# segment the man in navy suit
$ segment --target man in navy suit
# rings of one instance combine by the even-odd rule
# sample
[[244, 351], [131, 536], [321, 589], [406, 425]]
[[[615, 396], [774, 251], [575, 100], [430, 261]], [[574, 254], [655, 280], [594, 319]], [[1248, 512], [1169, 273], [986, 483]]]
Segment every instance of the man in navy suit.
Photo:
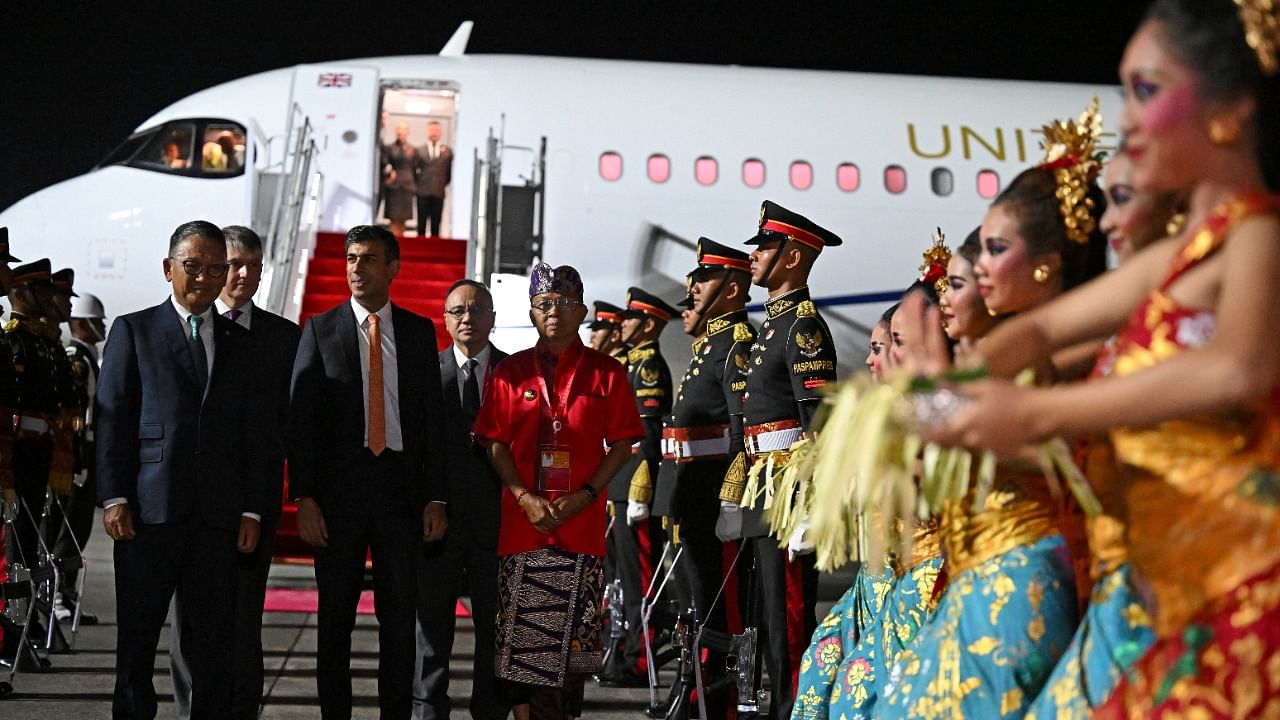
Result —
[[383, 228], [365, 225], [352, 228], [346, 238], [347, 279], [352, 299], [309, 320], [304, 329], [294, 366], [291, 398], [290, 497], [296, 502], [299, 536], [316, 548], [315, 572], [319, 595], [317, 680], [323, 718], [349, 720], [352, 710], [350, 648], [367, 551], [372, 553], [375, 602], [379, 628], [379, 705], [382, 718], [407, 718], [411, 715], [415, 642], [414, 623], [416, 600], [415, 554], [421, 541], [434, 542], [443, 537], [446, 526], [446, 480], [436, 468], [449, 465], [449, 438], [444, 435], [440, 376], [433, 322], [394, 305], [389, 299], [391, 283], [400, 268], [397, 238]]
[[[263, 251], [260, 237], [248, 227], [229, 226], [222, 229], [226, 239], [228, 271], [221, 293], [214, 303], [215, 312], [247, 330], [256, 364], [259, 410], [241, 421], [255, 424], [265, 443], [263, 478], [267, 503], [261, 522], [261, 538], [254, 552], [239, 555], [234, 627], [231, 632], [233, 701], [229, 717], [239, 720], [256, 720], [261, 702], [264, 676], [261, 636], [262, 615], [276, 529], [280, 517], [289, 387], [294, 359], [301, 331], [296, 324], [255, 305], [252, 299], [260, 284], [263, 267]], [[170, 645], [171, 675], [180, 720], [190, 719], [191, 688], [188, 656], [184, 654], [179, 635]], [[175, 618], [180, 619], [185, 609], [175, 601]]]
[[191, 657], [192, 718], [226, 718], [230, 709], [229, 645], [223, 635], [232, 622], [236, 577], [236, 551], [247, 553], [255, 549], [266, 504], [259, 434], [242, 420], [255, 410], [250, 350], [244, 331], [212, 310], [227, 270], [225, 240], [220, 228], [202, 220], [181, 224], [172, 234], [163, 267], [173, 295], [157, 306], [117, 318], [106, 345], [96, 394], [98, 497], [104, 508], [105, 531], [113, 538], [118, 616], [116, 681], [113, 718], [155, 718], [156, 700], [152, 677], [157, 645], [173, 593], [189, 611], [177, 629]]
[[461, 594], [469, 594], [475, 630], [475, 651], [470, 713], [477, 720], [498, 720], [507, 716], [509, 709], [499, 696], [494, 663], [498, 586], [497, 544], [502, 484], [481, 446], [474, 443], [470, 433], [492, 369], [508, 355], [490, 344], [489, 337], [495, 319], [493, 298], [488, 288], [480, 282], [464, 279], [453, 284], [446, 297], [444, 323], [453, 343], [439, 354], [439, 360], [447, 431], [457, 452], [450, 472], [449, 493], [450, 532], [443, 540], [425, 545], [419, 554], [418, 665], [415, 681], [415, 717], [421, 720], [448, 720], [452, 705], [448, 696], [449, 666], [455, 631], [455, 604]]

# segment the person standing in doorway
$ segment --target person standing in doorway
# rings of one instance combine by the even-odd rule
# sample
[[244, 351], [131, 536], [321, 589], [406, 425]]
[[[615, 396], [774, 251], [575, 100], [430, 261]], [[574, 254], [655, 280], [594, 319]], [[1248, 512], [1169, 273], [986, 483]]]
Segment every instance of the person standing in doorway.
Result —
[[452, 148], [442, 142], [442, 127], [439, 122], [432, 120], [427, 125], [427, 143], [419, 149], [419, 161], [416, 167], [417, 219], [419, 237], [438, 237], [441, 232], [444, 202], [447, 189], [451, 181], [453, 154]]

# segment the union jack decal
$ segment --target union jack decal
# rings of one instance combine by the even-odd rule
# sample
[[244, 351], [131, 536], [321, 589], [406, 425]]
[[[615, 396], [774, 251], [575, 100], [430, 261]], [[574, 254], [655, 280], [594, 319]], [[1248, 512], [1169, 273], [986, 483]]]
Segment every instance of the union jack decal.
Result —
[[350, 87], [352, 83], [352, 75], [349, 73], [321, 73], [318, 78], [318, 87]]

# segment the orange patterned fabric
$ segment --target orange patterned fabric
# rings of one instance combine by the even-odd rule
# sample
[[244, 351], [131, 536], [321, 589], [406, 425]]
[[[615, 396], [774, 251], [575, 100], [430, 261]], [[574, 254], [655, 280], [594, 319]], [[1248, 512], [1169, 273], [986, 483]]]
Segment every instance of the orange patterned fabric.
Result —
[[[1115, 477], [1090, 476], [1118, 518], [1124, 518], [1127, 555], [1154, 597], [1157, 642], [1095, 716], [1105, 718], [1207, 718], [1280, 717], [1280, 665], [1280, 392], [1228, 412], [1115, 430], [1110, 435], [1119, 470]], [[1134, 374], [1210, 342], [1216, 327], [1213, 313], [1179, 305], [1167, 291], [1179, 277], [1218, 250], [1242, 220], [1255, 214], [1276, 212], [1276, 199], [1253, 193], [1222, 204], [1182, 249], [1163, 283], [1132, 313], [1128, 327], [1117, 337], [1113, 373], [1118, 376]]]

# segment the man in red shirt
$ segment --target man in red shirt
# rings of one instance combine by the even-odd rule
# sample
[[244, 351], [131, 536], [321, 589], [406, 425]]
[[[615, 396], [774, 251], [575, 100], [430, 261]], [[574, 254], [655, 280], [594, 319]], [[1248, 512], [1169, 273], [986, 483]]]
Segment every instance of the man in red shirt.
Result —
[[630, 445], [644, 435], [624, 368], [616, 360], [583, 346], [577, 331], [586, 314], [581, 277], [572, 267], [540, 264], [532, 272], [530, 318], [540, 334], [536, 346], [515, 354], [496, 367], [472, 431], [477, 439], [489, 442], [489, 455], [508, 492], [503, 493], [498, 544], [500, 563], [497, 635], [497, 674], [506, 684], [517, 720], [580, 717], [584, 677], [601, 668], [601, 609], [605, 547], [605, 499], [598, 494], [630, 456]]

